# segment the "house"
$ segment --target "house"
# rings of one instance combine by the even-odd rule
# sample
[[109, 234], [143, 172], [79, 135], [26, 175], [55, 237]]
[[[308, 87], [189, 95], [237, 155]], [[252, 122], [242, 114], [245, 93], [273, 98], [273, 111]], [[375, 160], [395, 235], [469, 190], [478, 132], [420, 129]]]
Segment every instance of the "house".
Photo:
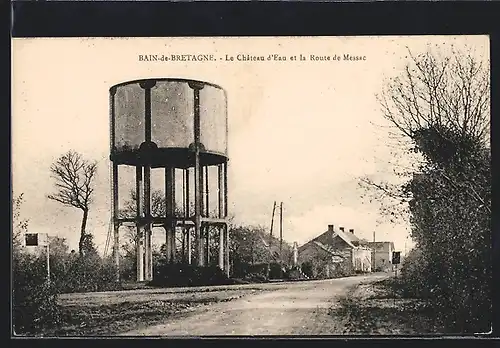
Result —
[[[329, 278], [337, 276], [349, 275], [356, 271], [370, 272], [372, 265], [371, 257], [372, 253], [371, 249], [365, 246], [362, 242], [354, 233], [352, 228], [348, 233], [342, 226], [335, 230], [334, 225], [328, 225], [328, 230], [298, 248], [298, 262], [302, 267], [304, 272], [313, 277], [318, 278]], [[307, 272], [303, 269], [308, 269]]]
[[380, 242], [366, 242], [365, 244], [373, 250], [373, 261], [372, 268], [377, 271], [385, 271], [392, 270], [392, 252], [395, 250], [393, 242], [384, 241]]

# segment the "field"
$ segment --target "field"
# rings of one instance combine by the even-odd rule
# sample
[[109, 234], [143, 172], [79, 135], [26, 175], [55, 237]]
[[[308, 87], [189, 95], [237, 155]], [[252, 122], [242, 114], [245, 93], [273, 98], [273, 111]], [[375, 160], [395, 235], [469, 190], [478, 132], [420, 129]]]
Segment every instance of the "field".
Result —
[[268, 284], [267, 286], [255, 287], [251, 285], [223, 286], [188, 288], [148, 289], [87, 293], [60, 294], [59, 302], [63, 310], [62, 322], [55, 328], [45, 330], [40, 336], [99, 336], [114, 335], [123, 332], [141, 328], [160, 323], [167, 319], [179, 318], [197, 310], [201, 310], [208, 305], [235, 300], [250, 294], [273, 289], [273, 284]]

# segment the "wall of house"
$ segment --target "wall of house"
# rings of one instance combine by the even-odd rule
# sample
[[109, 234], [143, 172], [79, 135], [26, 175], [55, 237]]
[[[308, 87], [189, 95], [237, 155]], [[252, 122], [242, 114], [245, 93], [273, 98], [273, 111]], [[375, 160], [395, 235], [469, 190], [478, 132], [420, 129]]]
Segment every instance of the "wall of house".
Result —
[[312, 266], [312, 276], [315, 278], [332, 278], [349, 275], [353, 271], [352, 262], [352, 254], [350, 248], [345, 248], [340, 250], [336, 250], [336, 254], [342, 258], [343, 262], [335, 262], [332, 254], [324, 250], [313, 243], [308, 243], [299, 249], [298, 256], [298, 261], [299, 265], [309, 262]]
[[391, 261], [392, 255], [392, 250], [391, 252], [382, 250], [383, 251], [375, 251], [375, 269], [378, 271], [384, 271], [392, 269], [392, 265]]
[[358, 247], [358, 248], [353, 249], [353, 265], [354, 271], [369, 272], [373, 271], [372, 270], [372, 250], [369, 248], [362, 247]]

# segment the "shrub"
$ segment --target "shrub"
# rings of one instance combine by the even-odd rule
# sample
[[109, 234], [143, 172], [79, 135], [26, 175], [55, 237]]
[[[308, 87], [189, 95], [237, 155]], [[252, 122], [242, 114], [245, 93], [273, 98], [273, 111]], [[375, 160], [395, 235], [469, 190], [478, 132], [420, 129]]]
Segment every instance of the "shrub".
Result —
[[269, 278], [272, 279], [282, 279], [284, 275], [283, 268], [282, 270], [282, 265], [278, 263], [272, 263], [268, 266], [270, 267], [269, 272]]
[[85, 256], [81, 257], [76, 255], [68, 259], [64, 266], [64, 273], [54, 278], [54, 282], [61, 293], [101, 291], [116, 290], [121, 289], [120, 284], [115, 281], [115, 267], [111, 260], [103, 260], [97, 255]]
[[49, 327], [55, 325], [60, 322], [61, 316], [60, 308], [57, 303], [57, 287], [52, 283], [48, 283], [46, 277], [46, 266], [44, 258], [39, 258], [28, 254], [18, 253], [13, 260], [13, 318], [14, 330], [16, 334], [33, 334], [45, 327]]
[[299, 280], [306, 279], [306, 275], [301, 271], [300, 267], [296, 266], [289, 269], [287, 269], [284, 275], [285, 279], [292, 280]]
[[260, 273], [248, 273], [244, 278], [244, 280], [246, 280], [250, 282], [259, 283], [267, 282], [268, 280], [267, 276]]
[[174, 287], [179, 286], [192, 286], [215, 285], [219, 285], [232, 284], [232, 282], [218, 266], [212, 266], [202, 267], [186, 264], [170, 263], [165, 260], [161, 260], [158, 264], [154, 272], [153, 280], [150, 283], [150, 285], [157, 286], [170, 286]]
[[308, 262], [305, 262], [301, 265], [301, 269], [302, 271], [307, 277], [312, 278], [313, 278], [313, 267], [312, 263]]

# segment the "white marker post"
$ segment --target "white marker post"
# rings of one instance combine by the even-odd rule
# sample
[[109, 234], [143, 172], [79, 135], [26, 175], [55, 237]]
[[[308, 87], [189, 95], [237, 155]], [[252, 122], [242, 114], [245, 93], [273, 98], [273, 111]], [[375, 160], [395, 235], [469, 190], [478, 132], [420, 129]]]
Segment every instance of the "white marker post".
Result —
[[47, 272], [47, 283], [50, 283], [50, 256], [49, 243], [47, 243], [46, 246], [46, 254]]
[[46, 233], [26, 233], [25, 236], [25, 246], [28, 247], [34, 247], [45, 246], [46, 256], [47, 281], [47, 283], [50, 283], [50, 258], [49, 241], [48, 234]]

